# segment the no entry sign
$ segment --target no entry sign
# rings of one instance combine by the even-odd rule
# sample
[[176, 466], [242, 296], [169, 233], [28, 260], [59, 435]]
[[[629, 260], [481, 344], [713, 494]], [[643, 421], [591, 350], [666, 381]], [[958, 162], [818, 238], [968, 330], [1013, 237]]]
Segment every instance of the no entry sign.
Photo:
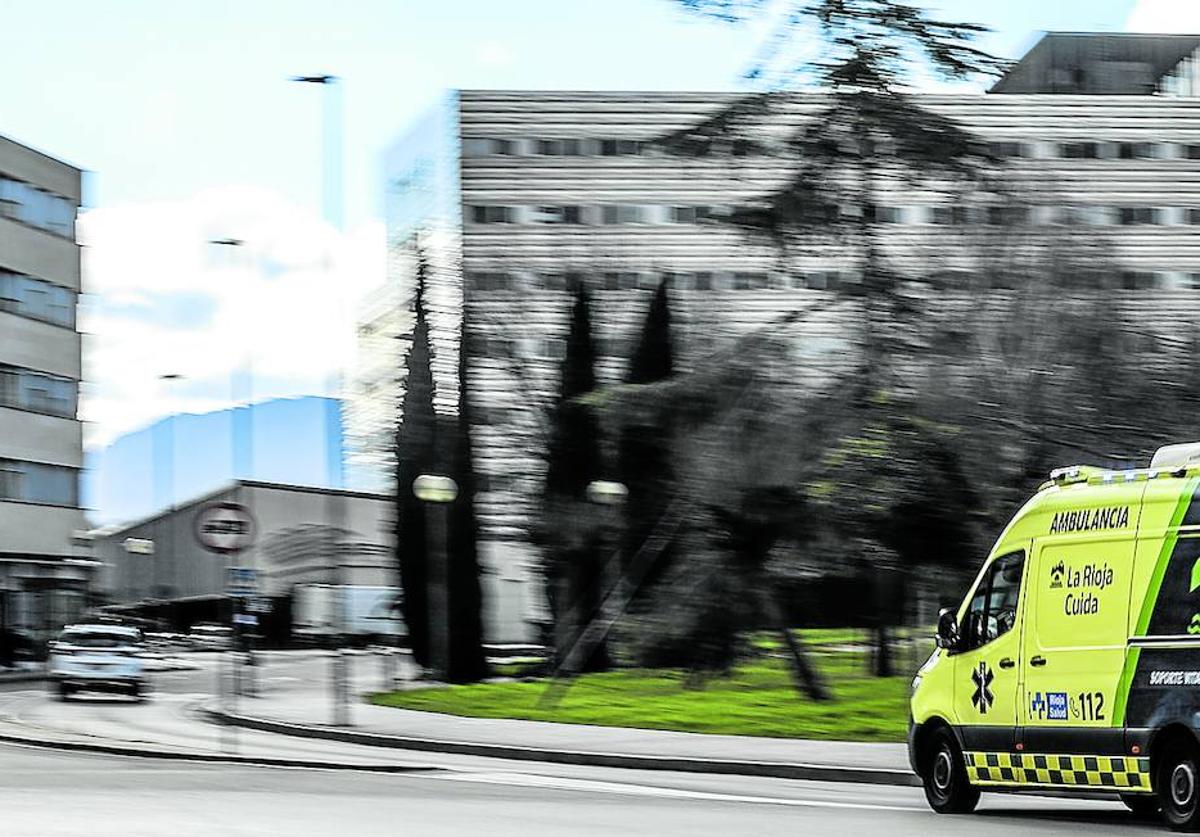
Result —
[[197, 514], [194, 523], [195, 536], [200, 545], [212, 552], [224, 554], [233, 554], [244, 550], [253, 543], [254, 533], [254, 520], [249, 510], [241, 504], [230, 502], [215, 502], [202, 507]]

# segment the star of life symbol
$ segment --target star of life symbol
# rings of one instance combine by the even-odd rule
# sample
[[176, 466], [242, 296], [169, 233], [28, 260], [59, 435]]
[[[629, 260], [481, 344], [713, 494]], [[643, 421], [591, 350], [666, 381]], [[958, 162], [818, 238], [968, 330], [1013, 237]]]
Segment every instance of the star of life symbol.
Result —
[[985, 661], [981, 661], [976, 669], [972, 670], [972, 680], [975, 685], [975, 689], [971, 699], [973, 704], [981, 714], [986, 714], [994, 700], [994, 696], [989, 687], [994, 679], [993, 673], [987, 665]]
[[1048, 709], [1048, 703], [1042, 692], [1035, 692], [1031, 698], [1030, 709], [1030, 716], [1034, 718], [1041, 719], [1045, 717]]

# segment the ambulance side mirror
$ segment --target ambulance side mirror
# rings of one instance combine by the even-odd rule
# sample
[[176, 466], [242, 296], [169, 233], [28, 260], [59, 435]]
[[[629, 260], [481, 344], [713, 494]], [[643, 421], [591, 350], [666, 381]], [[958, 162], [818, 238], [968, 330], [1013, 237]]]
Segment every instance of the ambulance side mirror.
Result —
[[949, 650], [955, 650], [959, 647], [961, 640], [956, 615], [954, 609], [944, 607], [939, 613], [936, 629], [935, 638], [937, 647]]

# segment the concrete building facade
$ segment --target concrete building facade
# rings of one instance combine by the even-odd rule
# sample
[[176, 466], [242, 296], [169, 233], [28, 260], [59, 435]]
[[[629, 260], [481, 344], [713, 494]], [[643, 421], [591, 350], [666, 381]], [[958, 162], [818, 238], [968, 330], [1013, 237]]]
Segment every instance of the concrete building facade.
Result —
[[82, 465], [82, 433], [76, 410], [81, 373], [81, 339], [76, 327], [76, 308], [80, 287], [80, 249], [75, 240], [75, 219], [81, 199], [81, 170], [0, 136], [0, 592], [0, 630], [15, 631], [37, 641], [84, 609], [92, 569], [79, 535], [86, 528], [79, 500], [79, 476]]
[[[726, 340], [828, 295], [837, 284], [854, 281], [855, 264], [833, 251], [815, 252], [781, 263], [777, 250], [709, 219], [731, 206], [752, 203], [783, 182], [789, 167], [776, 156], [748, 154], [731, 158], [664, 155], [650, 141], [699, 124], [738, 100], [738, 94], [639, 92], [459, 91], [451, 93], [386, 155], [390, 275], [363, 327], [390, 322], [388, 340], [360, 341], [366, 363], [349, 405], [356, 456], [387, 476], [405, 346], [404, 311], [411, 302], [414, 253], [419, 242], [439, 287], [434, 316], [435, 384], [448, 411], [458, 350], [456, 311], [465, 304], [470, 316], [469, 372], [484, 541], [481, 551], [489, 577], [528, 585], [529, 619], [540, 618], [529, 527], [543, 472], [544, 410], [555, 392], [570, 303], [567, 287], [580, 278], [592, 288], [601, 382], [619, 381], [653, 290], [665, 279], [671, 289], [676, 344], [685, 367]], [[1197, 311], [1200, 291], [1200, 86], [1192, 85], [1200, 37], [1144, 38], [1136, 36], [1050, 35], [988, 93], [921, 96], [921, 105], [960, 123], [1008, 159], [1024, 195], [1023, 224], [1086, 226], [1119, 258], [1128, 305], [1152, 311]], [[925, 270], [962, 270], [945, 256], [945, 242], [963, 226], [944, 196], [896, 183], [881, 210], [893, 230], [888, 240], [909, 267]], [[820, 97], [797, 95], [778, 109], [768, 130], [787, 133], [824, 105]], [[810, 323], [800, 351], [816, 356], [837, 350], [840, 327], [835, 318], [817, 318]]]

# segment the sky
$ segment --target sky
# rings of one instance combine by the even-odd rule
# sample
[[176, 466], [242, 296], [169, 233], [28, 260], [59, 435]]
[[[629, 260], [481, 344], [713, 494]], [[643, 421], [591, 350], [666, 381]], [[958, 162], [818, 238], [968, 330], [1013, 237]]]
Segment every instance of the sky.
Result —
[[[671, 0], [443, 0], [437, 4], [404, 0], [105, 0], [5, 0], [0, 70], [10, 82], [0, 87], [0, 133], [85, 168], [85, 209], [78, 226], [85, 249], [85, 384], [81, 409], [88, 446], [100, 445], [172, 411], [217, 409], [236, 399], [332, 392], [334, 371], [353, 362], [352, 318], [363, 293], [384, 278], [380, 158], [383, 149], [447, 88], [669, 89], [736, 90], [762, 32], [692, 17]], [[1198, 0], [939, 0], [930, 3], [947, 18], [980, 21], [995, 30], [981, 44], [996, 54], [1017, 58], [1043, 30], [1200, 31]], [[334, 229], [321, 218], [321, 90], [286, 81], [293, 74], [338, 74], [344, 94], [344, 229]], [[205, 243], [226, 236], [246, 242], [238, 249]]]

